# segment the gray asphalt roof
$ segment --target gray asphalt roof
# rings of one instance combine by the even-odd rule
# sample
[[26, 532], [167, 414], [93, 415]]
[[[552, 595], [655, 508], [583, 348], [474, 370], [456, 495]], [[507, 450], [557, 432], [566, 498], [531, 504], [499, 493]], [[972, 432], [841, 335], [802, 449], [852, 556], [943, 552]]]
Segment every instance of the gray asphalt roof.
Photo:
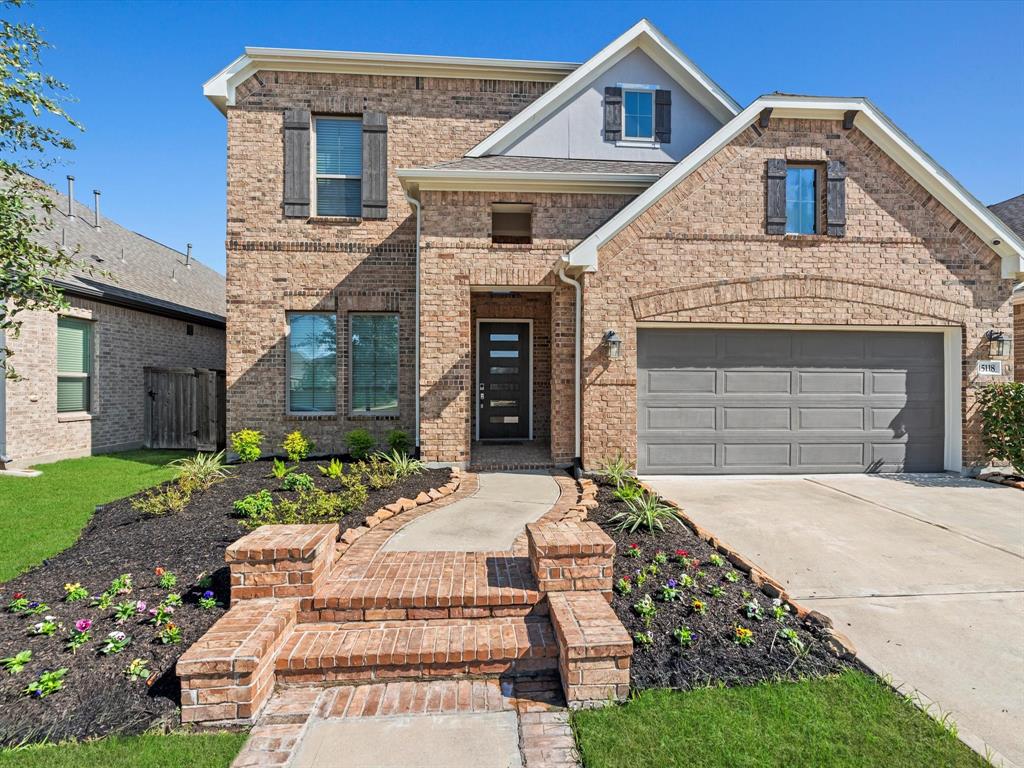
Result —
[[671, 162], [653, 162], [527, 157], [496, 155], [480, 157], [465, 157], [431, 166], [431, 170], [441, 169], [464, 170], [528, 172], [651, 174], [660, 176], [669, 171], [675, 164]]
[[996, 204], [989, 206], [989, 209], [1013, 230], [1019, 237], [1024, 238], [1024, 193], [1017, 196]]
[[50, 215], [53, 227], [38, 236], [38, 241], [48, 247], [64, 247], [77, 253], [76, 258], [95, 269], [94, 273], [78, 268], [56, 282], [74, 291], [144, 304], [222, 323], [226, 314], [225, 277], [193, 258], [187, 267], [185, 254], [123, 227], [105, 216], [100, 215], [98, 231], [94, 226], [93, 209], [75, 201], [72, 217], [68, 217], [67, 196], [48, 186], [43, 187], [56, 206]]

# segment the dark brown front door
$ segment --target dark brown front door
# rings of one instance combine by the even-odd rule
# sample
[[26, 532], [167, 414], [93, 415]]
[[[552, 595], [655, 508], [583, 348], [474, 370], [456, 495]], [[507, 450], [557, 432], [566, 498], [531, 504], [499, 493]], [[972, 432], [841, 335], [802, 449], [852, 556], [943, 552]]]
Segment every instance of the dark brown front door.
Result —
[[497, 322], [483, 321], [479, 328], [479, 379], [477, 385], [479, 432], [479, 439], [528, 439], [530, 432], [530, 330], [528, 322]]

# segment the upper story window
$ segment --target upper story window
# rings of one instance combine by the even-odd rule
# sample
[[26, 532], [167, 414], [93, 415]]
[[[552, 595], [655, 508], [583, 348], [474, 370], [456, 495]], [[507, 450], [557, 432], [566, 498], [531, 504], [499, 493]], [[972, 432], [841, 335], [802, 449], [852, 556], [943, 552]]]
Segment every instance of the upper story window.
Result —
[[303, 312], [288, 314], [288, 349], [287, 354], [288, 376], [287, 405], [289, 413], [319, 414], [336, 412], [336, 316], [332, 313]]
[[623, 138], [629, 140], [637, 140], [654, 141], [654, 90], [636, 90], [624, 89], [623, 98]]
[[362, 212], [362, 120], [357, 118], [315, 117], [314, 123], [313, 141], [315, 145], [315, 216], [327, 216], [358, 217]]
[[501, 244], [530, 244], [532, 240], [532, 205], [528, 204], [508, 203], [495, 203], [492, 207], [492, 218], [491, 235], [492, 243]]
[[817, 233], [818, 191], [818, 169], [813, 166], [786, 166], [786, 234], [813, 234]]
[[91, 321], [68, 317], [59, 317], [57, 323], [57, 413], [90, 411], [91, 375], [92, 359], [93, 327]]

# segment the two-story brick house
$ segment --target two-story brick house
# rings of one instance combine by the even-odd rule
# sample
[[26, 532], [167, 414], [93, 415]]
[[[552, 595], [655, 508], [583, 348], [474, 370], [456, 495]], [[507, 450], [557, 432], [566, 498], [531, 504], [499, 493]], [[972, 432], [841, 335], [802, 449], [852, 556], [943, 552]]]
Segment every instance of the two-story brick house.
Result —
[[971, 404], [980, 362], [990, 360], [989, 331], [1011, 332], [1010, 296], [1024, 243], [865, 99], [768, 95], [743, 108], [645, 20], [582, 64], [252, 48], [204, 86], [206, 94], [228, 117], [228, 426], [261, 428], [273, 441], [299, 427], [325, 451], [344, 451], [344, 433], [356, 428], [408, 430], [427, 461], [478, 464], [493, 456], [491, 445], [523, 444], [523, 460], [594, 466], [621, 453], [645, 472], [733, 473], [896, 470], [957, 471], [985, 461]]

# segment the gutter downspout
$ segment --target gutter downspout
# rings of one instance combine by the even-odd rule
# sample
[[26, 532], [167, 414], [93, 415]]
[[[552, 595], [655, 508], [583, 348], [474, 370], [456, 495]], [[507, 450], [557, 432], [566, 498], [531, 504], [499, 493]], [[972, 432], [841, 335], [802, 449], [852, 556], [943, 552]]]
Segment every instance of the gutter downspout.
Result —
[[406, 193], [405, 198], [414, 207], [416, 214], [415, 269], [415, 350], [414, 354], [415, 384], [414, 431], [414, 444], [416, 455], [420, 456], [420, 286], [420, 247], [421, 225], [421, 205], [417, 199]]
[[581, 344], [582, 288], [579, 282], [565, 274], [565, 261], [563, 256], [563, 261], [556, 274], [562, 282], [572, 286], [575, 290], [575, 323], [574, 328], [575, 334], [574, 357], [575, 366], [574, 387], [574, 446], [575, 456], [574, 463], [577, 469], [582, 470], [581, 451]]

